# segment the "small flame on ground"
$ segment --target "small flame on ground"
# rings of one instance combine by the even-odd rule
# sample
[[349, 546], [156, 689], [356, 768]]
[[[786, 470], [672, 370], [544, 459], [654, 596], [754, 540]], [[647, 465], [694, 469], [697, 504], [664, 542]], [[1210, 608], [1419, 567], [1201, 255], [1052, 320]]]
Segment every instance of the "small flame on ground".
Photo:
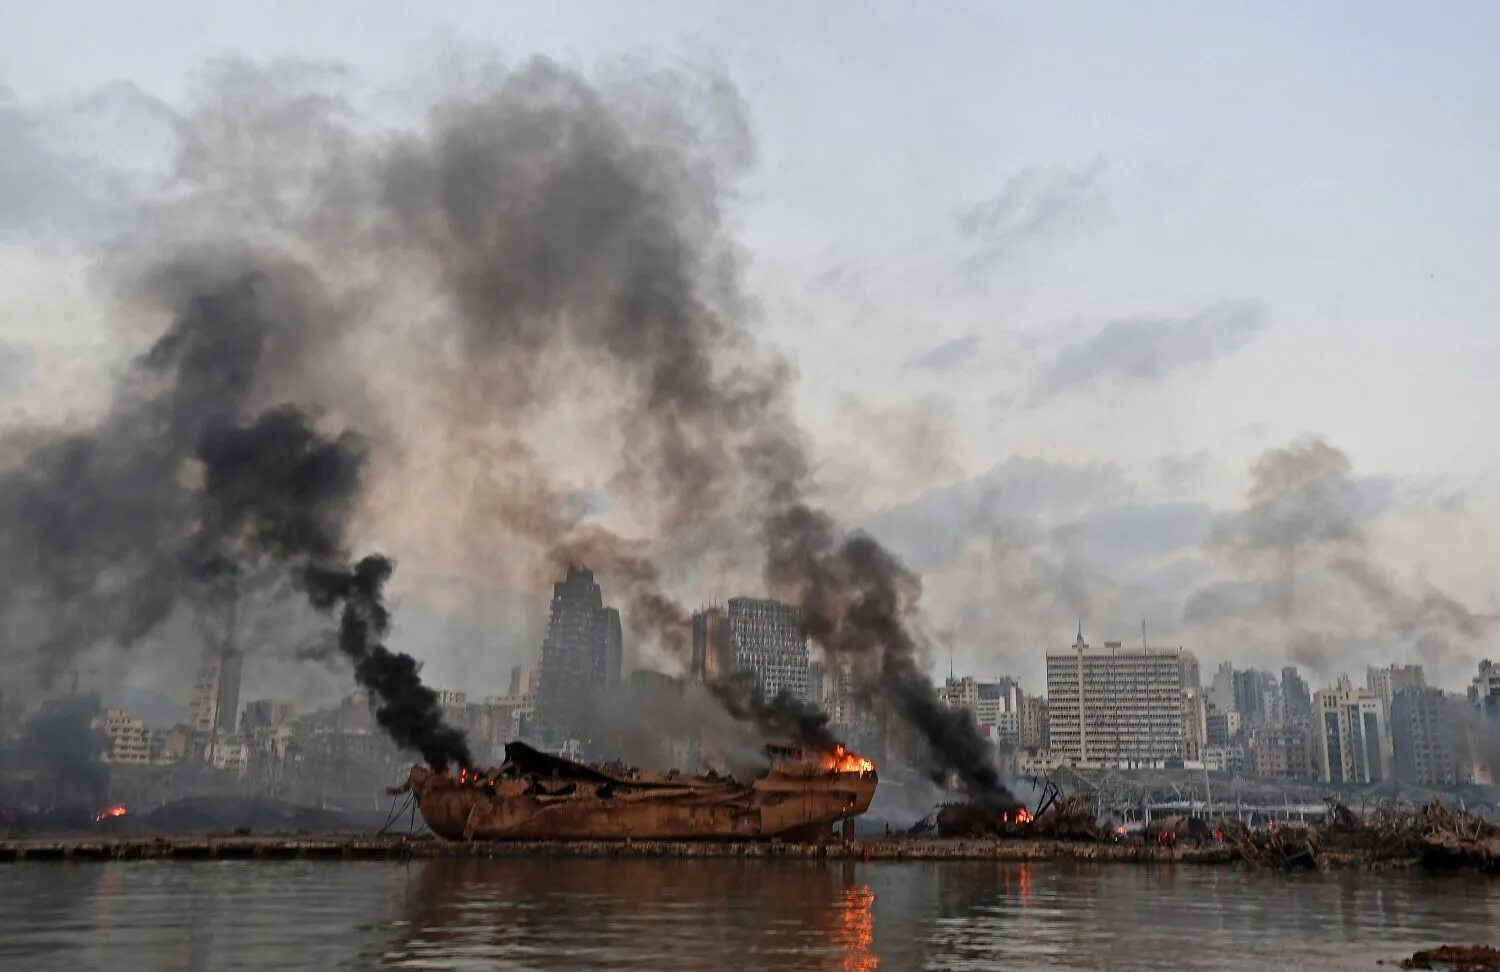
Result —
[[846, 749], [844, 745], [838, 744], [832, 752], [822, 754], [820, 762], [822, 768], [838, 773], [861, 773], [874, 771], [875, 767], [873, 762]]
[[128, 812], [124, 805], [116, 804], [104, 808], [98, 811], [94, 816], [95, 822], [101, 822], [108, 818], [123, 816]]

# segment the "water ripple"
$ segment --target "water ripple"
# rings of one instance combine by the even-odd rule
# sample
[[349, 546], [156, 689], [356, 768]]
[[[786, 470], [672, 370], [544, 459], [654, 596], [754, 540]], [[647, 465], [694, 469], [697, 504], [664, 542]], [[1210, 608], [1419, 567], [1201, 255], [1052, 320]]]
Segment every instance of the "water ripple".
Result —
[[1364, 873], [1263, 875], [1213, 868], [1047, 866], [988, 863], [839, 863], [717, 860], [438, 860], [413, 862], [23, 862], [0, 867], [0, 969], [50, 970], [389, 969], [827, 970], [1136, 969], [1364, 969], [1432, 944], [1493, 942], [1500, 926], [1500, 896], [1480, 877]]

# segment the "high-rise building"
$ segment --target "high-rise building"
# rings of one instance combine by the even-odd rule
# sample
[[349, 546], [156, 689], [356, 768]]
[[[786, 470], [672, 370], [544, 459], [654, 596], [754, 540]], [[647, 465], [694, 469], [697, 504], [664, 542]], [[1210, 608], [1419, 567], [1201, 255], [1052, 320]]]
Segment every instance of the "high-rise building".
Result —
[[1182, 759], [1184, 751], [1180, 649], [1124, 649], [1119, 642], [1106, 642], [1102, 649], [1090, 648], [1080, 633], [1073, 647], [1046, 652], [1047, 690], [1052, 748], [1063, 760], [1074, 764], [1125, 765], [1154, 765]]
[[827, 712], [833, 725], [848, 729], [859, 725], [863, 714], [858, 700], [852, 666], [849, 660], [835, 658], [825, 677], [825, 690], [821, 703]]
[[1201, 684], [1199, 663], [1193, 652], [1184, 650], [1179, 654], [1182, 686], [1185, 693], [1199, 693], [1202, 688]]
[[1451, 699], [1440, 689], [1408, 686], [1396, 691], [1390, 706], [1395, 774], [1400, 781], [1430, 786], [1455, 785], [1469, 774], [1460, 772], [1457, 750], [1464, 734], [1455, 709], [1462, 703]]
[[546, 746], [563, 746], [570, 739], [587, 739], [602, 698], [620, 689], [622, 646], [621, 620], [617, 611], [604, 606], [601, 589], [588, 569], [570, 567], [564, 580], [554, 584], [548, 630], [542, 646], [536, 678], [537, 710]]
[[999, 745], [1015, 748], [1021, 744], [1021, 691], [1014, 679], [1007, 677], [985, 680], [966, 676], [960, 678], [950, 677], [939, 691], [939, 698], [947, 707], [963, 709], [969, 712], [981, 728], [988, 730], [988, 736]]
[[241, 720], [241, 729], [245, 731], [276, 728], [289, 720], [296, 709], [294, 701], [289, 699], [258, 699], [246, 703]]
[[1256, 727], [1269, 725], [1267, 697], [1267, 673], [1251, 669], [1235, 672], [1233, 676], [1234, 710], [1239, 713], [1242, 725], [1246, 727]]
[[1391, 711], [1391, 705], [1396, 694], [1407, 688], [1419, 689], [1426, 687], [1422, 666], [1418, 665], [1398, 666], [1394, 664], [1383, 668], [1367, 667], [1367, 689], [1381, 699], [1387, 719]]
[[1208, 701], [1221, 712], [1236, 711], [1235, 686], [1235, 671], [1229, 661], [1220, 664], [1211, 681], [1208, 691]]
[[1202, 691], [1183, 693], [1184, 760], [1197, 761], [1201, 759], [1202, 751], [1208, 740], [1207, 729], [1208, 701]]
[[1467, 695], [1470, 703], [1484, 721], [1500, 727], [1500, 665], [1486, 659], [1479, 663], [1478, 671], [1467, 690]]
[[692, 655], [689, 674], [691, 679], [700, 683], [714, 682], [728, 674], [733, 665], [724, 608], [718, 604], [697, 610], [692, 617]]
[[1027, 695], [1022, 697], [1021, 708], [1021, 748], [1033, 750], [1046, 750], [1050, 748], [1050, 726], [1048, 702], [1046, 697]]
[[1310, 721], [1312, 713], [1311, 706], [1311, 697], [1307, 683], [1301, 677], [1296, 667], [1287, 666], [1282, 669], [1281, 683], [1283, 708], [1283, 721], [1289, 723], [1300, 723]]
[[1315, 722], [1313, 733], [1315, 762], [1319, 777], [1323, 782], [1344, 783], [1364, 783], [1377, 782], [1387, 777], [1388, 760], [1385, 745], [1384, 709], [1380, 698], [1367, 690], [1354, 688], [1343, 678], [1337, 688], [1317, 692], [1314, 697]]
[[533, 670], [527, 666], [517, 665], [512, 668], [508, 695], [513, 696], [531, 695], [534, 691], [533, 682]]
[[1205, 745], [1220, 747], [1226, 747], [1232, 744], [1239, 736], [1242, 729], [1239, 712], [1233, 710], [1222, 711], [1210, 703], [1205, 714]]
[[238, 728], [238, 711], [243, 653], [227, 646], [210, 652], [200, 665], [189, 702], [188, 723], [195, 732], [206, 734], [233, 734]]
[[231, 735], [238, 730], [239, 703], [243, 662], [243, 652], [227, 646], [221, 655], [218, 686], [217, 715], [215, 730], [218, 734]]
[[770, 699], [784, 690], [800, 700], [811, 700], [810, 660], [806, 636], [802, 629], [799, 610], [772, 599], [737, 597], [729, 600], [722, 624], [725, 628], [724, 657], [727, 670], [720, 675], [754, 676], [765, 698]]
[[124, 708], [108, 708], [92, 721], [93, 728], [102, 730], [109, 740], [109, 747], [104, 756], [106, 763], [145, 765], [151, 760], [151, 735], [142, 720], [133, 716]]

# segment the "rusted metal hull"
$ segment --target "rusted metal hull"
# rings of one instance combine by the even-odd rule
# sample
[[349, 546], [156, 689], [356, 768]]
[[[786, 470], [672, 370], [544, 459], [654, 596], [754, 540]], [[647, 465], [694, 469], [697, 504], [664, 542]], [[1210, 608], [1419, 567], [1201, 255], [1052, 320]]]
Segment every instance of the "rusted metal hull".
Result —
[[834, 823], [867, 810], [878, 782], [874, 772], [842, 773], [819, 770], [816, 766], [776, 766], [748, 785], [722, 778], [607, 770], [564, 761], [512, 743], [507, 749], [507, 768], [520, 765], [524, 773], [498, 771], [475, 780], [460, 780], [413, 766], [409, 782], [423, 818], [435, 833], [452, 840], [609, 840], [703, 840], [812, 839], [831, 834]]

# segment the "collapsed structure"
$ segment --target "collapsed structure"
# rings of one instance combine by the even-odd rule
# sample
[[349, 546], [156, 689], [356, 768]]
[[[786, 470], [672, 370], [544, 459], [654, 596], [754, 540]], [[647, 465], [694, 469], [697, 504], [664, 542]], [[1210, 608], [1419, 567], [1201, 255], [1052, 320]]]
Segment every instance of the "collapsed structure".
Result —
[[873, 762], [843, 750], [812, 755], [796, 746], [770, 746], [771, 767], [748, 784], [717, 774], [654, 773], [618, 764], [589, 765], [546, 754], [518, 741], [507, 744], [504, 764], [483, 774], [461, 769], [454, 775], [413, 765], [407, 784], [396, 791], [410, 790], [425, 821], [435, 833], [449, 840], [555, 839], [560, 840], [636, 839], [641, 840], [814, 840], [832, 835], [835, 824], [866, 812], [879, 782]]

